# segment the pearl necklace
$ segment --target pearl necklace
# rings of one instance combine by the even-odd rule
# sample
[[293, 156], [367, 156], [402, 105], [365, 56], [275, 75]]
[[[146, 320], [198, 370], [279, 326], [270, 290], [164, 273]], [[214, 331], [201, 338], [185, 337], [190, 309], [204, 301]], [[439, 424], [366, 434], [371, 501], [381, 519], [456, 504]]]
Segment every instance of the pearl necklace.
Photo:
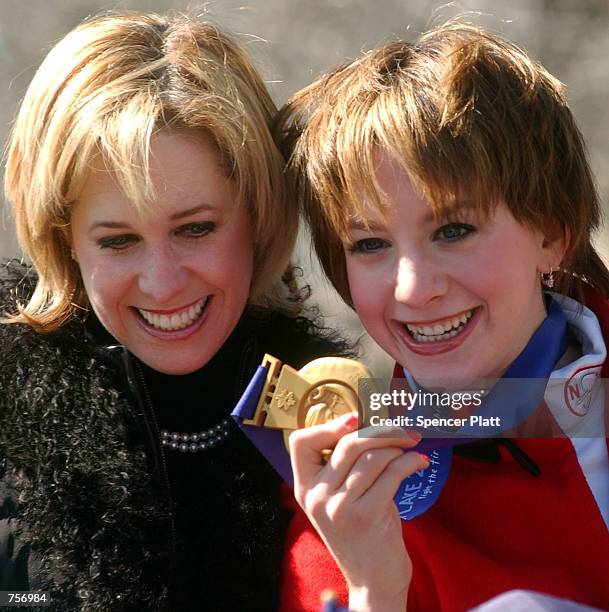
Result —
[[[171, 450], [178, 450], [181, 452], [194, 452], [208, 450], [227, 439], [230, 434], [230, 425], [231, 417], [227, 416], [215, 425], [207, 429], [195, 433], [171, 432], [164, 430], [160, 430], [160, 441], [163, 448]], [[135, 365], [147, 404], [158, 431], [158, 422], [155, 414], [154, 407], [140, 362], [136, 358]]]
[[169, 432], [168, 430], [161, 430], [161, 445], [165, 448], [182, 452], [194, 452], [206, 450], [214, 447], [228, 437], [230, 433], [229, 427], [231, 419], [228, 415], [219, 423], [205, 430], [194, 433]]

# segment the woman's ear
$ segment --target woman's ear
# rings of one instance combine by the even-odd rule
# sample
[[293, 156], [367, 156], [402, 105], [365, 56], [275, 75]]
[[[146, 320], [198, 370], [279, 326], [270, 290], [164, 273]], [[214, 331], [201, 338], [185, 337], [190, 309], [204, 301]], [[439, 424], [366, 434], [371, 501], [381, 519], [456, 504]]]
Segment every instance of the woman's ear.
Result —
[[568, 227], [563, 227], [558, 220], [550, 219], [546, 219], [541, 229], [542, 237], [540, 267], [539, 272], [546, 274], [559, 268], [569, 247], [571, 239], [571, 233]]

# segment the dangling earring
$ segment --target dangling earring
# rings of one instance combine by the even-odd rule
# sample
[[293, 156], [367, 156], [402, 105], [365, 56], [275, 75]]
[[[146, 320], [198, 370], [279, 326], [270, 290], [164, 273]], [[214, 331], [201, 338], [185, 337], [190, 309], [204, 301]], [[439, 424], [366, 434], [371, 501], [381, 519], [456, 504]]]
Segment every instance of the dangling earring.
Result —
[[562, 273], [570, 275], [579, 280], [589, 285], [594, 288], [594, 286], [592, 282], [585, 276], [577, 273], [565, 268], [559, 268], [556, 270]]
[[541, 274], [541, 278], [542, 284], [546, 287], [550, 289], [554, 287], [555, 282], [554, 275], [554, 271], [552, 267], [550, 267], [550, 269], [549, 273], [543, 273]]

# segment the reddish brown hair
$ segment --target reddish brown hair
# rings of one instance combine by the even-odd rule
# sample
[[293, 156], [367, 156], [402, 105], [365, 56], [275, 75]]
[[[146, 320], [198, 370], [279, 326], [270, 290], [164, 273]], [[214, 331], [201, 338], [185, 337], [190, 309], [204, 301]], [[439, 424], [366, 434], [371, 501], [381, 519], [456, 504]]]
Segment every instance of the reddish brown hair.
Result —
[[562, 266], [574, 274], [559, 274], [557, 290], [581, 299], [582, 277], [609, 297], [609, 273], [592, 245], [591, 234], [600, 224], [600, 204], [581, 136], [565, 98], [563, 85], [516, 46], [481, 28], [454, 20], [420, 36], [414, 43], [398, 41], [384, 45], [335, 70], [295, 95], [277, 116], [276, 135], [289, 160], [288, 171], [293, 175], [323, 268], [343, 298], [350, 303], [342, 241], [348, 234], [347, 215], [353, 211], [364, 219], [363, 202], [370, 202], [383, 212], [387, 206], [375, 175], [375, 153], [380, 147], [401, 164], [439, 218], [458, 196], [472, 202], [482, 217], [489, 215], [497, 202], [504, 201], [517, 221], [539, 228], [550, 219], [558, 223], [571, 237]]

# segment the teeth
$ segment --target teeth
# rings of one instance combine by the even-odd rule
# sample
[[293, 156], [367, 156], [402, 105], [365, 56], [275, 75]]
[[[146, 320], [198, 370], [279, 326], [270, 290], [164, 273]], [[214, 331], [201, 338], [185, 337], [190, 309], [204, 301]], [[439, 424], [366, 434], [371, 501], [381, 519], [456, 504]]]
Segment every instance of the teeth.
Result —
[[467, 322], [471, 317], [474, 312], [470, 310], [458, 317], [454, 317], [447, 319], [443, 322], [437, 323], [432, 326], [422, 326], [414, 324], [405, 324], [413, 337], [418, 342], [433, 342], [441, 340], [445, 340], [453, 337], [460, 333]]
[[207, 302], [207, 297], [200, 299], [196, 304], [191, 306], [180, 313], [174, 313], [169, 315], [154, 313], [138, 308], [138, 311], [145, 320], [153, 327], [165, 331], [169, 331], [181, 329], [189, 326], [199, 317]]

